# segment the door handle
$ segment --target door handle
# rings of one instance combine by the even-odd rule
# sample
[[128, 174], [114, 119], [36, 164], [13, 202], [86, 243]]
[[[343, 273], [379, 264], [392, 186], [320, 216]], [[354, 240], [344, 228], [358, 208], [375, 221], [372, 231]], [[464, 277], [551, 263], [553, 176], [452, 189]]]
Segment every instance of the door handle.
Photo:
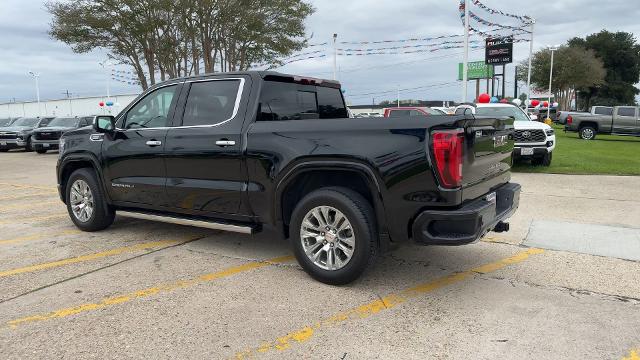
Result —
[[163, 143], [160, 141], [154, 140], [150, 140], [146, 142], [146, 145], [152, 147], [159, 146]]
[[217, 142], [216, 140], [216, 145], [223, 147], [227, 146], [231, 146], [235, 145], [235, 141], [231, 140], [218, 140]]

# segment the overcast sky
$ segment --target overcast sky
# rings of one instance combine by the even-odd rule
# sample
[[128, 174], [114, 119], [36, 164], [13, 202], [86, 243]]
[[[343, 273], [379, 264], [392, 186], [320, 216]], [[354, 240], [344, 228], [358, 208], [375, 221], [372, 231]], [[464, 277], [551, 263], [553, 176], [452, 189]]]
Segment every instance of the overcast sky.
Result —
[[[67, 45], [48, 38], [47, 31], [52, 18], [44, 8], [44, 2], [37, 0], [3, 0], [0, 15], [0, 103], [35, 99], [35, 82], [26, 73], [31, 70], [40, 74], [41, 99], [54, 99], [64, 97], [63, 92], [68, 91], [74, 96], [103, 95], [106, 91], [106, 73], [97, 63], [106, 58], [105, 52], [75, 55]], [[361, 0], [313, 0], [316, 11], [307, 21], [307, 34], [313, 34], [312, 43], [330, 41], [333, 33], [337, 33], [340, 41], [371, 41], [462, 34], [463, 30], [458, 13], [458, 0], [405, 0], [383, 1]], [[396, 88], [407, 89], [422, 88], [402, 91], [401, 98], [437, 100], [460, 100], [462, 86], [457, 82], [457, 63], [462, 61], [462, 49], [450, 49], [430, 53], [349, 57], [338, 57], [339, 79], [345, 88], [348, 101], [357, 104], [396, 98]], [[640, 7], [637, 0], [562, 0], [514, 1], [482, 0], [485, 5], [507, 12], [532, 16], [537, 20], [535, 34], [534, 49], [565, 42], [575, 36], [583, 36], [602, 30], [631, 32], [640, 37]], [[332, 57], [308, 60], [283, 66], [277, 71], [327, 78], [332, 78]], [[112, 81], [112, 94], [139, 93], [140, 88]], [[514, 48], [516, 63], [528, 56], [528, 43], [519, 43]], [[490, 15], [476, 8], [476, 13], [491, 21], [505, 24], [514, 23], [507, 18]], [[507, 67], [507, 95], [513, 92], [513, 64]], [[483, 51], [471, 51], [470, 60], [483, 60]], [[469, 94], [475, 87], [470, 83]], [[516, 4], [527, 4], [522, 8]]]

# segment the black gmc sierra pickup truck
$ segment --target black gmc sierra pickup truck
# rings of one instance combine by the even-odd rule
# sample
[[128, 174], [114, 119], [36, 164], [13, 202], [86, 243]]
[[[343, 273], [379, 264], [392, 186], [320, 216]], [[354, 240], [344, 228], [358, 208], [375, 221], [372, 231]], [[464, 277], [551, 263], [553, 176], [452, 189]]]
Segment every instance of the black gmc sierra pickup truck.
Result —
[[273, 230], [289, 239], [300, 265], [315, 279], [330, 284], [345, 284], [357, 278], [381, 251], [410, 240], [425, 245], [460, 245], [475, 242], [491, 230], [508, 231], [506, 220], [518, 207], [520, 186], [510, 182], [513, 118], [475, 117], [471, 114], [389, 118], [349, 118], [339, 83], [272, 72], [237, 72], [173, 79], [148, 89], [117, 116], [97, 116], [93, 126], [65, 133], [61, 139], [57, 174], [59, 191], [73, 222], [84, 231], [96, 231], [109, 227], [117, 211], [119, 215], [251, 234], [262, 230]]

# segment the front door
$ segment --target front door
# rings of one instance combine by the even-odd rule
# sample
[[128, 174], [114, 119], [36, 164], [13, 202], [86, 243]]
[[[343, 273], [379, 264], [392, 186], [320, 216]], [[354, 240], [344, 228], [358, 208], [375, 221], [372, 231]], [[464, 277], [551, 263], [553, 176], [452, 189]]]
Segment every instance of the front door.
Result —
[[637, 107], [618, 107], [617, 110], [617, 115], [614, 120], [613, 125], [613, 132], [620, 134], [632, 134], [636, 132], [637, 120]]
[[166, 205], [165, 183], [166, 179], [165, 162], [165, 140], [175, 109], [181, 84], [171, 84], [154, 90], [141, 99], [123, 115], [117, 120], [117, 131], [104, 135], [102, 155], [105, 167], [105, 181], [112, 200], [122, 202], [134, 203], [144, 205], [161, 206]]
[[242, 162], [242, 139], [241, 135], [249, 89], [249, 78], [236, 76], [186, 82], [183, 89], [187, 95], [182, 108], [176, 113], [176, 127], [169, 130], [166, 140], [167, 195], [169, 206], [191, 214], [211, 216], [222, 215], [246, 215], [243, 200], [247, 182], [247, 177]]

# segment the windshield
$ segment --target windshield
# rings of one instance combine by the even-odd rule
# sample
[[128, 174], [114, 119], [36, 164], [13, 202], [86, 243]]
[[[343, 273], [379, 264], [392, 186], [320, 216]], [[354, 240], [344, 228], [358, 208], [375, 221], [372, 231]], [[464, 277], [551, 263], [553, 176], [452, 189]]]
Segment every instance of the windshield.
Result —
[[481, 116], [502, 117], [506, 116], [509, 117], [513, 117], [517, 121], [531, 121], [531, 119], [519, 108], [515, 106], [506, 106], [502, 107], [478, 107], [476, 110], [476, 115]]
[[74, 118], [55, 118], [47, 125], [50, 127], [58, 127], [56, 126], [63, 127], [76, 127], [78, 122], [78, 119]]
[[23, 118], [15, 121], [12, 125], [13, 126], [36, 126], [37, 122], [38, 124], [39, 119], [35, 118]]

